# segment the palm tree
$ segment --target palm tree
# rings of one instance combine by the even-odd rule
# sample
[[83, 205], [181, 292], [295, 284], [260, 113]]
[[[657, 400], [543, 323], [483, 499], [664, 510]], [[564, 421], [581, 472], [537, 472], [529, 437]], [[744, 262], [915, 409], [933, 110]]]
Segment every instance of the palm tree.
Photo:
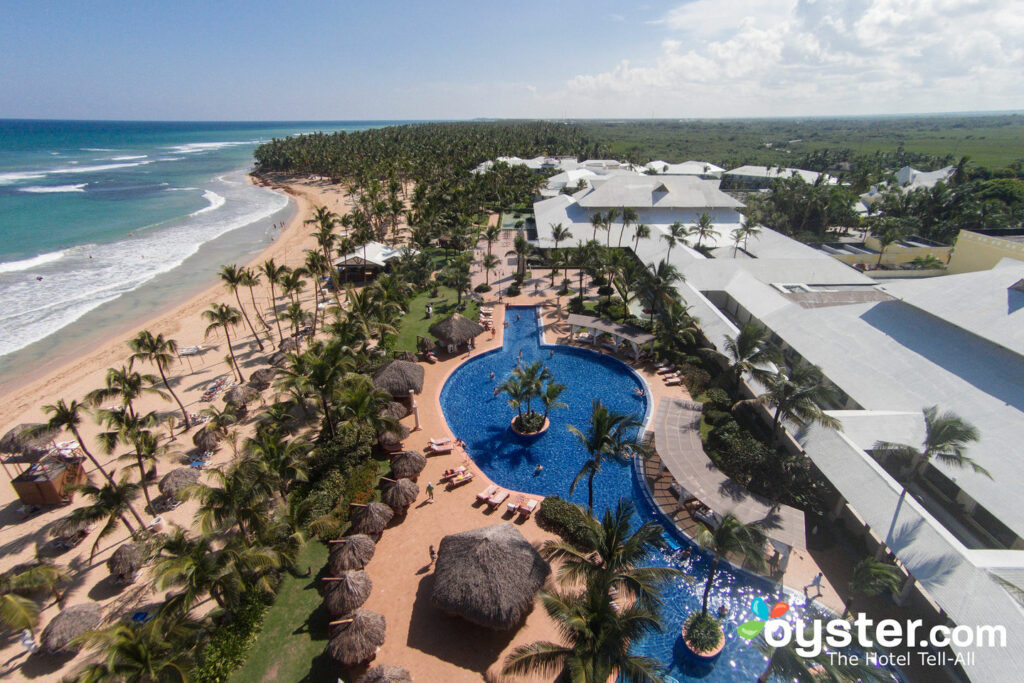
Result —
[[592, 517], [585, 518], [583, 528], [573, 543], [562, 540], [552, 540], [545, 543], [541, 551], [546, 560], [559, 562], [559, 581], [564, 585], [576, 585], [581, 581], [606, 579], [610, 586], [649, 609], [654, 609], [661, 604], [660, 589], [665, 582], [686, 576], [680, 571], [671, 567], [639, 566], [651, 552], [665, 547], [660, 525], [649, 520], [634, 531], [630, 526], [635, 507], [629, 499], [622, 498], [613, 511], [607, 508], [600, 522]]
[[637, 224], [635, 230], [634, 252], [638, 251], [639, 241], [642, 239], [648, 239], [651, 235], [651, 228], [644, 224]]
[[281, 369], [282, 378], [277, 383], [278, 388], [284, 391], [294, 390], [298, 395], [305, 396], [312, 395], [316, 397], [331, 437], [335, 436], [335, 421], [332, 409], [335, 392], [345, 373], [355, 369], [355, 362], [340, 343], [315, 341], [301, 354], [290, 355], [288, 365]]
[[271, 291], [272, 306], [277, 324], [279, 335], [279, 340], [281, 344], [285, 340], [281, 331], [280, 322], [277, 312], [276, 295], [275, 285], [279, 283], [289, 270], [286, 266], [278, 266], [273, 259], [268, 259], [261, 265], [261, 271], [266, 277], [270, 285]]
[[254, 289], [260, 282], [262, 275], [260, 271], [246, 267], [241, 270], [242, 274], [242, 284], [247, 287], [250, 293], [251, 304], [258, 321], [261, 325], [261, 329], [267, 336], [268, 341], [273, 345], [273, 341], [271, 329], [264, 319], [255, 300]]
[[842, 617], [845, 618], [851, 611], [854, 600], [858, 594], [868, 597], [873, 597], [883, 592], [888, 591], [894, 594], [900, 590], [903, 582], [903, 576], [897, 567], [877, 560], [873, 557], [867, 556], [854, 567], [853, 576], [849, 584], [850, 595], [845, 602]]
[[796, 651], [800, 642], [810, 642], [813, 637], [809, 628], [804, 641], [793, 637], [785, 646], [775, 647], [769, 645], [763, 636], [754, 641], [755, 646], [768, 660], [765, 669], [757, 679], [757, 683], [768, 683], [772, 680], [795, 681], [827, 681], [835, 683], [882, 682], [891, 683], [892, 678], [885, 669], [869, 664], [866, 657], [856, 657], [857, 663], [853, 663], [853, 658], [836, 658], [834, 653], [823, 650], [816, 656], [808, 657]]
[[92, 501], [89, 504], [75, 509], [65, 518], [54, 524], [54, 531], [59, 534], [69, 534], [96, 523], [104, 522], [104, 526], [96, 535], [89, 557], [90, 564], [101, 540], [114, 532], [121, 522], [133, 536], [137, 532], [125, 515], [130, 514], [136, 519], [140, 530], [146, 526], [132, 504], [139, 492], [139, 485], [130, 482], [123, 476], [118, 484], [107, 483], [100, 488], [88, 483], [75, 488]]
[[238, 289], [243, 286], [245, 281], [244, 270], [233, 264], [221, 266], [220, 277], [224, 283], [228, 291], [234, 294], [239, 308], [246, 322], [256, 341], [261, 352], [264, 350], [264, 345], [242, 305]]
[[875, 235], [879, 242], [880, 246], [879, 255], [876, 264], [876, 268], [880, 267], [886, 249], [893, 244], [899, 242], [902, 238], [902, 233], [894, 222], [886, 221], [883, 224], [884, 228]]
[[842, 428], [839, 419], [827, 414], [821, 405], [834, 401], [836, 392], [834, 388], [825, 378], [818, 366], [802, 364], [792, 369], [783, 368], [765, 378], [766, 392], [752, 399], [774, 409], [772, 428], [773, 438], [777, 440], [780, 434], [783, 418], [805, 423], [813, 422], [825, 427], [838, 430]]
[[486, 228], [484, 232], [484, 238], [487, 243], [487, 255], [491, 255], [493, 242], [498, 240], [501, 234], [501, 229], [497, 224]]
[[64, 569], [48, 562], [41, 561], [28, 566], [22, 565], [0, 574], [0, 625], [10, 632], [18, 632], [26, 629], [34, 633], [41, 607], [34, 597], [43, 594], [50, 594], [59, 600], [58, 586], [69, 581], [70, 577]]
[[92, 406], [97, 406], [109, 399], [116, 398], [120, 400], [121, 404], [130, 415], [135, 415], [133, 402], [145, 393], [155, 394], [166, 399], [166, 395], [161, 391], [153, 386], [158, 379], [155, 375], [138, 373], [123, 366], [119, 369], [109, 368], [105, 376], [105, 387], [88, 392], [85, 398]]
[[489, 279], [490, 273], [496, 269], [500, 263], [500, 259], [492, 254], [489, 253], [484, 255], [481, 261], [481, 265], [485, 271], [485, 285], [489, 286]]
[[508, 406], [517, 411], [517, 415], [521, 418], [523, 413], [522, 409], [527, 400], [529, 390], [521, 381], [519, 374], [514, 374], [509, 377], [497, 387], [499, 393], [504, 393], [509, 395]]
[[197, 639], [200, 624], [179, 615], [171, 617], [163, 614], [141, 625], [122, 621], [105, 629], [89, 632], [82, 636], [78, 640], [98, 649], [102, 660], [86, 665], [75, 679], [80, 683], [99, 683], [103, 681], [130, 681], [142, 683], [186, 682], [194, 663], [192, 648]]
[[237, 526], [244, 544], [250, 545], [261, 527], [268, 523], [268, 505], [276, 490], [277, 484], [267, 467], [260, 461], [250, 458], [243, 458], [223, 470], [218, 468], [208, 470], [209, 484], [199, 483], [187, 488], [182, 497], [199, 499], [200, 507], [196, 515], [203, 536], [221, 532]]
[[980, 434], [975, 427], [951, 411], [947, 411], [940, 414], [938, 406], [932, 406], [923, 409], [925, 424], [925, 439], [920, 447], [905, 444], [880, 441], [876, 442], [872, 449], [875, 454], [881, 456], [893, 456], [905, 466], [901, 476], [904, 482], [904, 490], [922, 474], [927, 464], [934, 459], [947, 466], [959, 469], [970, 469], [976, 473], [992, 478], [988, 471], [978, 464], [965, 453], [968, 445], [979, 440]]
[[162, 333], [155, 336], [148, 330], [144, 330], [127, 343], [132, 351], [129, 361], [129, 368], [131, 368], [136, 360], [150, 362], [157, 366], [163, 384], [168, 393], [173, 397], [182, 413], [186, 431], [191, 428], [191, 422], [188, 414], [180, 399], [169, 385], [166, 374], [166, 368], [174, 359], [178, 349], [177, 342], [172, 339], [165, 339]]
[[620, 229], [620, 234], [617, 246], [621, 249], [621, 243], [624, 232], [628, 225], [634, 223], [638, 220], [638, 215], [635, 209], [631, 207], [624, 207], [621, 209], [622, 225]]
[[558, 249], [559, 242], [566, 240], [571, 239], [572, 235], [572, 231], [568, 228], [564, 227], [561, 223], [551, 224], [551, 236], [554, 241], [554, 249]]
[[606, 231], [606, 248], [610, 247], [610, 231], [612, 224], [618, 216], [618, 210], [610, 207], [604, 216], [604, 220], [601, 228]]
[[734, 386], [738, 387], [744, 374], [748, 372], [752, 374], [754, 378], [766, 382], [773, 372], [763, 367], [769, 364], [781, 362], [777, 351], [769, 342], [770, 334], [766, 328], [754, 322], [747, 322], [735, 337], [727, 336], [724, 345], [725, 354], [729, 363], [729, 371], [732, 375]]
[[713, 225], [711, 217], [705, 212], [700, 215], [692, 231], [698, 238], [696, 247], [700, 247], [704, 239], [713, 237], [717, 234]]
[[306, 459], [311, 448], [310, 444], [301, 438], [287, 439], [279, 430], [258, 429], [254, 437], [247, 438], [242, 448], [247, 455], [264, 462], [270, 470], [276, 474], [279, 481], [279, 489], [282, 499], [287, 498], [287, 490], [292, 483], [307, 481]]
[[378, 435], [386, 432], [395, 433], [400, 425], [395, 418], [382, 414], [383, 409], [392, 401], [391, 396], [386, 392], [376, 389], [367, 375], [356, 374], [349, 377], [336, 393], [335, 406], [340, 417], [340, 424], [372, 428]]
[[676, 221], [668, 226], [669, 233], [662, 235], [662, 239], [668, 244], [668, 251], [666, 255], [666, 260], [670, 257], [673, 247], [677, 244], [685, 242], [685, 237], [690, 233], [681, 221]]
[[206, 329], [205, 336], [207, 337], [218, 329], [223, 328], [229, 348], [229, 354], [240, 383], [245, 381], [240, 367], [235, 356], [230, 336], [230, 328], [238, 324], [241, 318], [238, 310], [227, 304], [219, 303], [213, 303], [208, 310], [202, 312], [203, 317], [211, 322]]
[[550, 410], [568, 408], [568, 404], [557, 400], [567, 387], [564, 385], [550, 382], [539, 392], [539, 397], [544, 408], [543, 416], [547, 420]]
[[525, 277], [528, 258], [533, 251], [533, 247], [521, 232], [514, 238], [514, 249], [505, 255], [515, 254], [517, 258], [517, 274], [519, 278]]
[[718, 566], [722, 558], [730, 555], [737, 556], [758, 570], [764, 566], [764, 556], [765, 534], [754, 524], [746, 525], [729, 512], [721, 520], [717, 527], [711, 528], [701, 521], [696, 538], [698, 544], [714, 553], [714, 556], [705, 585], [702, 602], [702, 614], [707, 614], [709, 595]]
[[152, 511], [152, 501], [148, 492], [148, 487], [151, 477], [147, 475], [147, 468], [155, 464], [159, 456], [166, 455], [169, 451], [168, 446], [159, 444], [159, 437], [150, 430], [136, 430], [131, 437], [135, 452], [124, 454], [120, 459], [135, 460], [140, 473], [140, 482], [147, 504], [147, 508]]
[[732, 232], [734, 239], [742, 240], [744, 249], [746, 252], [749, 237], [757, 237], [761, 233], [761, 229], [759, 225], [748, 217], [744, 217], [739, 227]]
[[293, 338], [298, 338], [299, 333], [301, 328], [311, 315], [304, 310], [300, 302], [296, 301], [288, 305], [286, 312], [281, 316], [291, 324]]
[[622, 413], [611, 410], [598, 399], [594, 399], [590, 421], [589, 434], [585, 434], [572, 425], [568, 426], [569, 431], [575, 435], [585, 447], [590, 455], [590, 459], [586, 461], [574, 479], [570, 487], [570, 496], [574, 491], [575, 487], [583, 477], [587, 476], [588, 488], [588, 514], [592, 515], [593, 507], [593, 481], [596, 474], [600, 472], [602, 462], [606, 456], [621, 459], [627, 457], [632, 445], [627, 436], [630, 430], [638, 428], [642, 422], [634, 415]]
[[87, 448], [79, 430], [82, 423], [82, 413], [86, 412], [86, 407], [75, 399], [68, 403], [62, 398], [52, 405], [43, 405], [43, 411], [51, 417], [46, 424], [47, 430], [58, 429], [67, 429], [75, 438], [83, 452], [108, 482], [113, 486], [114, 482], [111, 476], [102, 466], [95, 457]]
[[287, 272], [280, 282], [283, 293], [289, 296], [290, 301], [293, 303], [297, 302], [299, 297], [306, 285], [304, 278], [305, 272], [304, 268], [297, 268]]
[[545, 611], [554, 622], [565, 644], [540, 641], [517, 647], [505, 660], [502, 674], [517, 676], [535, 675], [547, 680], [570, 681], [574, 683], [603, 683], [614, 678], [625, 683], [661, 683], [664, 679], [655, 659], [630, 654], [630, 645], [647, 635], [663, 629], [655, 612], [635, 603], [619, 610], [609, 595], [609, 584], [601, 581], [591, 581], [582, 592], [572, 593], [558, 590], [541, 592], [540, 599]]

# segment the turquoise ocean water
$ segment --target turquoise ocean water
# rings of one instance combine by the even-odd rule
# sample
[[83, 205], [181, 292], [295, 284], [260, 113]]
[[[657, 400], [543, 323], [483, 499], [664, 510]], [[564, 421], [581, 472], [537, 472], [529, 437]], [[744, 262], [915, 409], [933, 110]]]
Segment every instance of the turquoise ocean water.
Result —
[[252, 167], [252, 152], [261, 141], [312, 131], [361, 130], [393, 122], [179, 123], [67, 121], [0, 121], [0, 302], [0, 387], [33, 370], [46, 370], [90, 342], [101, 339], [104, 328], [132, 323], [161, 308], [166, 308], [215, 281], [217, 264], [238, 261], [257, 252], [269, 241], [273, 225], [287, 219], [293, 209], [286, 195], [245, 183], [245, 172]]

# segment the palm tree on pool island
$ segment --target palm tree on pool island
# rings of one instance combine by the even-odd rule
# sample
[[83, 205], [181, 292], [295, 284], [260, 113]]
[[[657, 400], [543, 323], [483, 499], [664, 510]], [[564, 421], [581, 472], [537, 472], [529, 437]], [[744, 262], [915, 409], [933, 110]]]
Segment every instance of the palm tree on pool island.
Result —
[[598, 399], [594, 399], [590, 421], [589, 433], [585, 434], [571, 424], [567, 427], [582, 443], [590, 455], [590, 459], [586, 461], [574, 479], [570, 487], [570, 496], [580, 480], [586, 477], [588, 485], [588, 514], [593, 515], [593, 482], [595, 475], [601, 471], [601, 464], [606, 457], [621, 459], [627, 458], [635, 444], [630, 437], [631, 430], [635, 430], [642, 424], [636, 415], [621, 413], [611, 410]]

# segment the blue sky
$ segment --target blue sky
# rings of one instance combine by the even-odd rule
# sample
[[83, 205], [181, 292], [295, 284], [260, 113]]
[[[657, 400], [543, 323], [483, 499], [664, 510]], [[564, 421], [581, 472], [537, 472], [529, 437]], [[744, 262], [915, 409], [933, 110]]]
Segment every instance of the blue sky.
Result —
[[5, 0], [0, 31], [5, 56], [0, 62], [0, 117], [164, 119], [411, 119], [497, 117], [656, 117], [869, 114], [1024, 108], [1024, 18], [1013, 0], [701, 0], [630, 3], [601, 0], [548, 0], [544, 2], [216, 2], [30, 2]]

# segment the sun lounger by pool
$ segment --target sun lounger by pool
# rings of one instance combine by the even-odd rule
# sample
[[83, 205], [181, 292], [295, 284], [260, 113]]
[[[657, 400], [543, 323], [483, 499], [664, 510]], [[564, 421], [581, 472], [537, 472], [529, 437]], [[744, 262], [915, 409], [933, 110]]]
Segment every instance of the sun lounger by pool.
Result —
[[503, 489], [500, 489], [492, 495], [487, 501], [488, 506], [493, 509], [501, 505], [510, 495], [508, 491]]
[[428, 450], [433, 454], [447, 454], [452, 452], [454, 448], [454, 445], [450, 443], [438, 445], [432, 444], [428, 445]]
[[496, 493], [499, 489], [497, 485], [492, 484], [483, 491], [477, 494], [476, 499], [481, 502], [486, 502], [490, 497]]
[[446, 470], [442, 476], [440, 477], [440, 481], [445, 482], [454, 479], [463, 475], [467, 472], [467, 467], [463, 466], [458, 467], [453, 469]]
[[448, 488], [453, 489], [470, 482], [473, 478], [473, 473], [468, 471], [464, 472], [464, 473], [457, 475], [448, 482]]
[[676, 372], [674, 366], [670, 365], [662, 367], [657, 370], [657, 374], [663, 375], [666, 374], [671, 374]]
[[521, 495], [517, 495], [512, 501], [507, 504], [507, 511], [512, 514], [516, 513], [520, 505], [524, 503], [526, 499]]
[[676, 386], [682, 384], [682, 379], [675, 377], [671, 379], [664, 382], [666, 386]]
[[536, 499], [530, 499], [518, 506], [518, 511], [522, 518], [523, 519], [529, 519], [533, 511], [535, 510], [539, 503]]
[[429, 443], [433, 446], [440, 446], [451, 443], [452, 439], [449, 437], [443, 437], [438, 439], [433, 438], [429, 439]]

